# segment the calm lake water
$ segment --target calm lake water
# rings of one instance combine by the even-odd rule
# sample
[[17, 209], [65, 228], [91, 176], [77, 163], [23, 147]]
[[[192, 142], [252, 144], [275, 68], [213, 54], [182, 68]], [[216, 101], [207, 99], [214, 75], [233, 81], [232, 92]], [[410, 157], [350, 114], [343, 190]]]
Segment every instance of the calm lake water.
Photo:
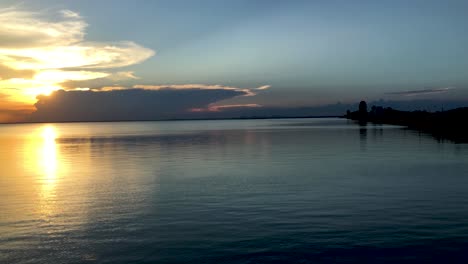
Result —
[[343, 119], [279, 119], [264, 120], [140, 122], [0, 125], [0, 263], [416, 263], [468, 263], [468, 145], [437, 141], [431, 136], [393, 126], [360, 126]]

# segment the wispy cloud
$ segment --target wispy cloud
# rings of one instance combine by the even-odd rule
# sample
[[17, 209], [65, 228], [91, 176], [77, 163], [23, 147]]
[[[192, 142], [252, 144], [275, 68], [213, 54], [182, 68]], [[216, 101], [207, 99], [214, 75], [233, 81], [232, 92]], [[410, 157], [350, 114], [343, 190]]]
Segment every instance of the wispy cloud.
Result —
[[2, 80], [14, 78], [31, 78], [34, 76], [35, 72], [31, 70], [16, 70], [5, 66], [0, 64], [0, 80]]
[[132, 79], [139, 79], [139, 77], [135, 76], [134, 72], [132, 71], [124, 71], [120, 72], [117, 72], [113, 74], [108, 77], [110, 80], [117, 81]]
[[60, 13], [61, 13], [63, 17], [70, 18], [74, 18], [78, 19], [82, 17], [77, 13], [70, 10], [61, 10]]
[[[80, 17], [71, 17], [62, 12], [59, 16], [58, 21], [50, 21], [44, 17], [46, 14], [18, 9], [15, 7], [0, 9], [0, 38], [3, 40], [0, 44], [2, 52], [8, 56], [15, 56], [26, 49], [45, 48], [49, 46], [53, 47], [66, 46], [78, 43], [83, 40], [87, 23], [83, 21]], [[17, 56], [25, 55], [25, 58], [30, 57], [26, 54], [21, 54]], [[11, 62], [15, 61], [14, 57]], [[9, 53], [15, 53], [10, 55]]]
[[194, 89], [201, 90], [230, 90], [235, 91], [242, 92], [244, 96], [252, 96], [256, 95], [256, 90], [265, 90], [271, 87], [270, 85], [266, 85], [254, 88], [242, 88], [229, 86], [219, 85], [196, 84], [175, 84], [171, 85], [135, 85], [134, 88], [139, 88], [151, 90], [163, 90], [167, 89], [180, 90]]
[[271, 86], [269, 85], [266, 85], [262, 86], [255, 88], [257, 90], [265, 90], [271, 88]]
[[393, 95], [410, 96], [426, 95], [430, 94], [434, 94], [445, 93], [453, 89], [455, 89], [455, 87], [444, 87], [442, 88], [425, 89], [417, 90], [413, 90], [397, 92], [389, 92], [385, 94], [389, 95]]
[[85, 41], [84, 37], [87, 24], [77, 13], [67, 10], [59, 11], [54, 20], [45, 19], [43, 14], [11, 8], [0, 9], [0, 46], [0, 57], [3, 64], [14, 69], [54, 69], [81, 68], [96, 69], [122, 67], [142, 62], [155, 54], [152, 50], [143, 47], [131, 41], [126, 41], [111, 43], [93, 42]]
[[262, 107], [262, 105], [258, 104], [232, 104], [230, 105], [210, 105], [206, 108], [194, 108], [189, 110], [192, 112], [219, 112], [224, 110], [244, 108], [253, 108]]

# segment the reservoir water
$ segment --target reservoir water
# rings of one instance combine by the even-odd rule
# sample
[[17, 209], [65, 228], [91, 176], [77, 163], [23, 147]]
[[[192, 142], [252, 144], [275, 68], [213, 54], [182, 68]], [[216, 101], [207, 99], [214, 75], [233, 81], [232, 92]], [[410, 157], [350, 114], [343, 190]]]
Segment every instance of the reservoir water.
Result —
[[297, 119], [92, 123], [38, 124], [0, 125], [0, 263], [423, 263], [468, 263], [468, 145], [437, 140], [429, 135], [395, 126], [370, 125], [360, 126], [345, 119]]

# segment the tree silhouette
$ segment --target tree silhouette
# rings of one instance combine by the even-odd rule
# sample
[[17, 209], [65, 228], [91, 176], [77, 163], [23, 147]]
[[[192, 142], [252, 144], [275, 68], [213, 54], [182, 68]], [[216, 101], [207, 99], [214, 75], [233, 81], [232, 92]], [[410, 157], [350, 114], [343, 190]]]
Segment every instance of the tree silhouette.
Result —
[[359, 112], [358, 110], [359, 116], [359, 120], [362, 121], [366, 122], [367, 120], [368, 111], [367, 108], [367, 103], [365, 101], [361, 101], [359, 105]]
[[368, 110], [367, 109], [367, 103], [365, 101], [361, 101], [359, 105], [359, 113], [362, 114], [367, 114]]

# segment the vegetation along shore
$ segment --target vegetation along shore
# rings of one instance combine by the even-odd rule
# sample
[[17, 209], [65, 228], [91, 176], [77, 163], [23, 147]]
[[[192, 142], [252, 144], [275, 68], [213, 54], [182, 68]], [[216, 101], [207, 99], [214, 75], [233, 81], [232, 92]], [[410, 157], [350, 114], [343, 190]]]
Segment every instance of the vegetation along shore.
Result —
[[386, 108], [378, 106], [372, 106], [369, 112], [366, 101], [361, 101], [357, 111], [352, 112], [348, 110], [345, 116], [346, 118], [357, 121], [361, 124], [365, 124], [368, 122], [376, 124], [388, 124], [405, 126], [412, 129], [431, 134], [438, 139], [448, 139], [460, 143], [468, 143], [468, 107], [457, 108], [452, 110], [432, 112], [424, 111], [401, 111], [390, 108]]

